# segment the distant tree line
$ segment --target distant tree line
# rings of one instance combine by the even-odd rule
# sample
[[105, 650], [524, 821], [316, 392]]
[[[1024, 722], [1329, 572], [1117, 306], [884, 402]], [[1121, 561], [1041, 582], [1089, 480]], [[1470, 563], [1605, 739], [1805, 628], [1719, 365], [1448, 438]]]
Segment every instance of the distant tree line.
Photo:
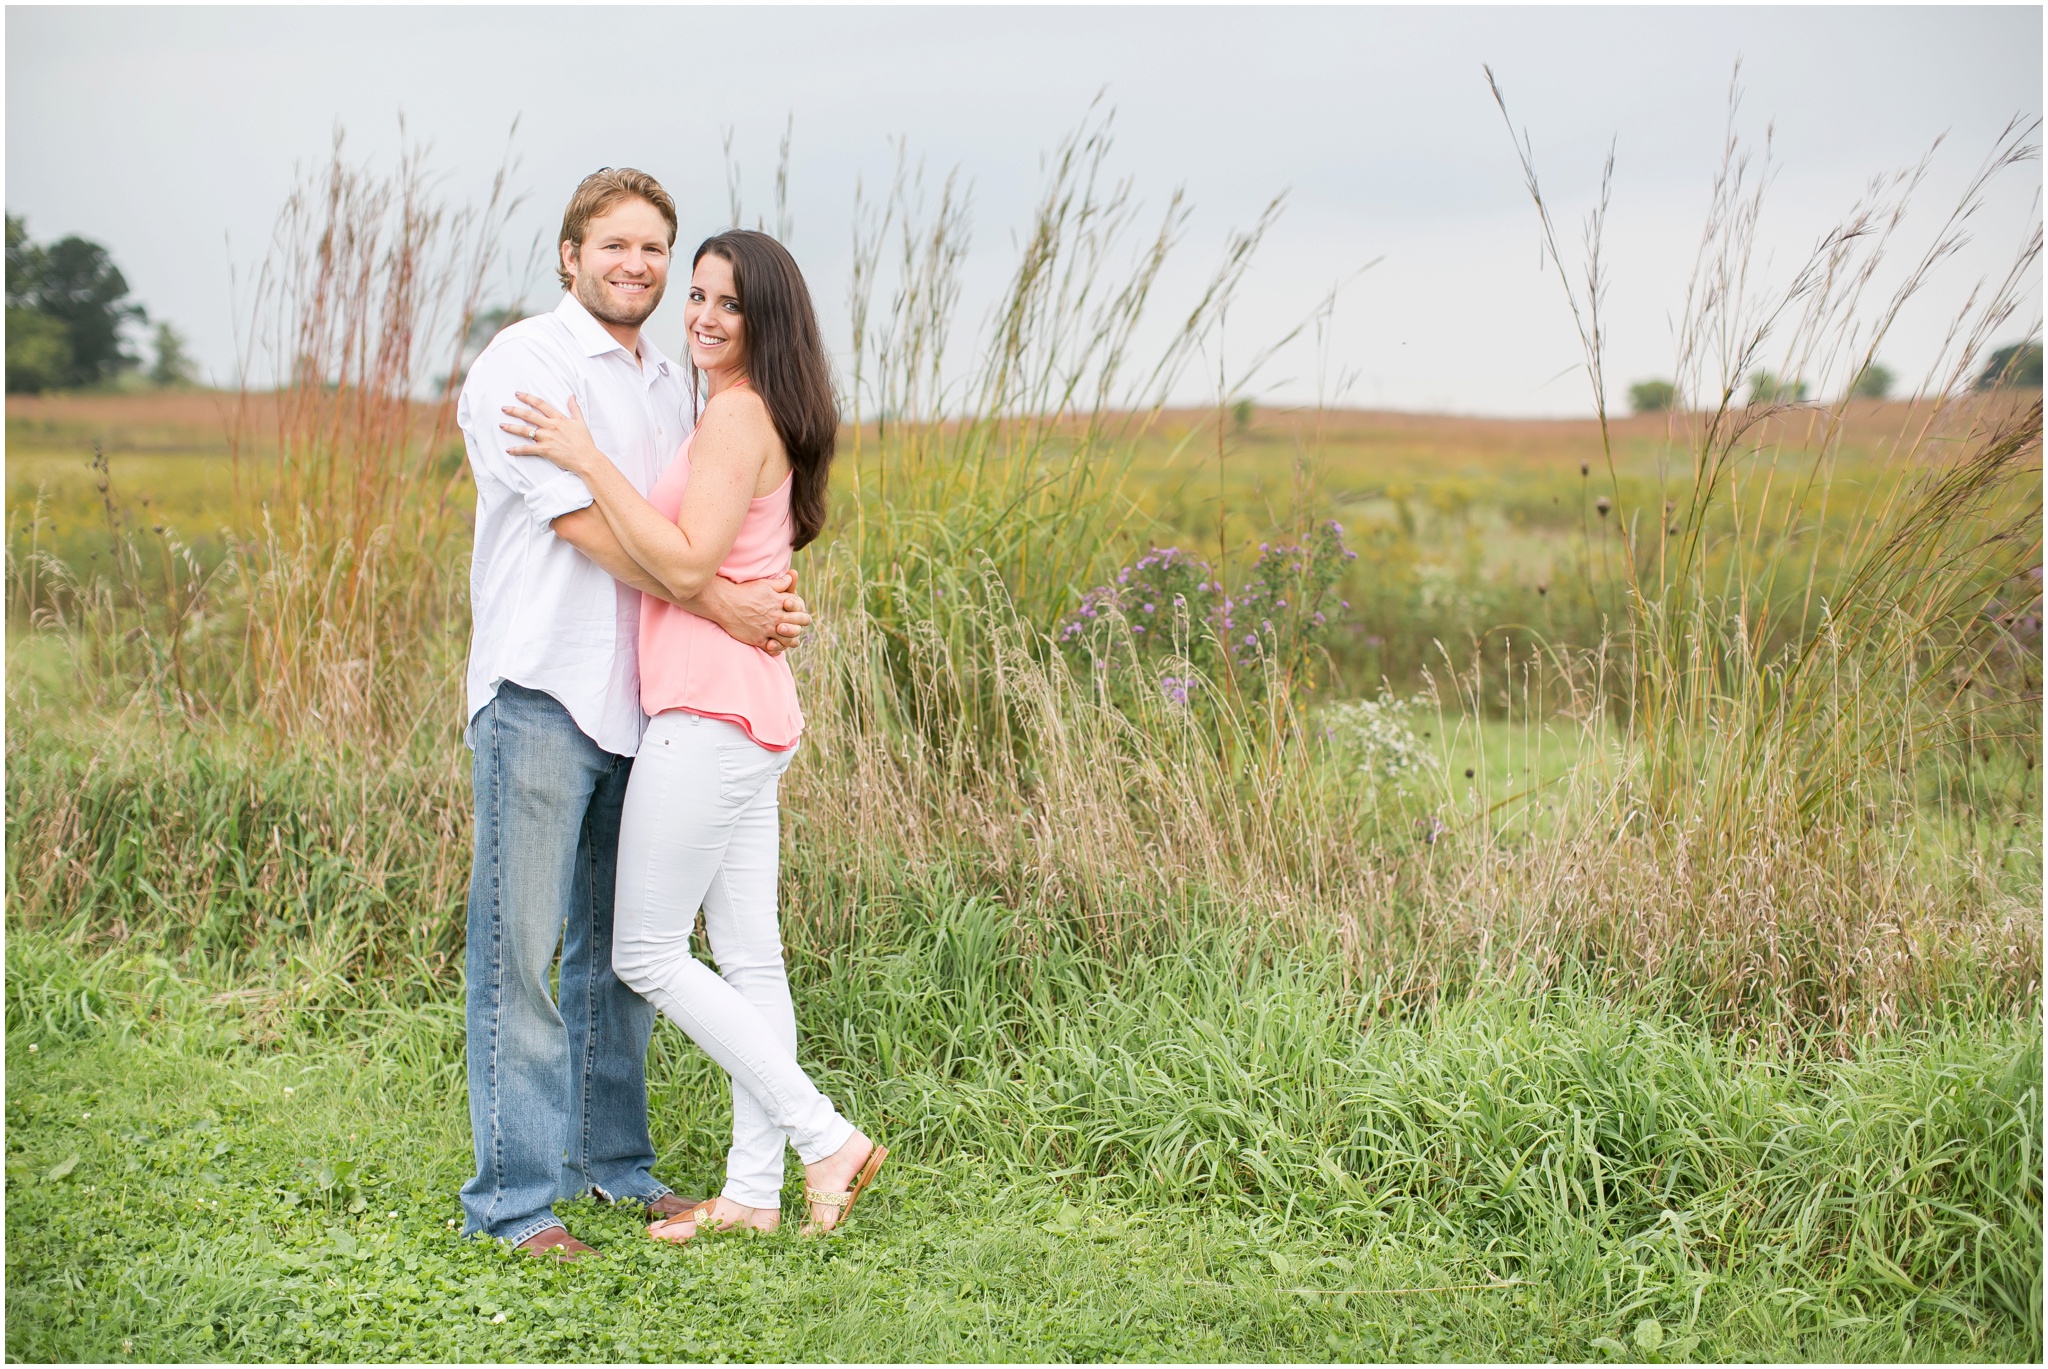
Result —
[[[45, 245], [32, 241], [22, 218], [8, 213], [5, 219], [5, 273], [6, 389], [11, 393], [107, 386], [141, 368], [143, 360], [126, 349], [126, 329], [149, 322], [145, 307], [131, 300], [128, 283], [104, 246], [74, 234]], [[166, 321], [155, 328], [155, 362], [147, 374], [150, 382], [165, 387], [191, 384], [197, 371], [184, 338]]]
[[1987, 365], [1976, 383], [1979, 390], [1999, 388], [2041, 388], [2043, 384], [2043, 344], [2038, 340], [2005, 346], [1993, 352]]
[[[2004, 346], [1994, 351], [1973, 385], [1979, 391], [2015, 388], [2042, 388], [2044, 346], [2038, 341]], [[1749, 375], [1747, 403], [1752, 406], [1797, 403], [1809, 398], [1809, 387], [1803, 379], [1780, 377], [1767, 370], [1757, 370]], [[1667, 411], [1680, 406], [1680, 395], [1672, 382], [1656, 378], [1631, 384], [1628, 392], [1632, 410], [1638, 414]], [[1891, 369], [1873, 360], [1853, 380], [1848, 391], [1852, 397], [1879, 400], [1888, 399], [1896, 379]]]

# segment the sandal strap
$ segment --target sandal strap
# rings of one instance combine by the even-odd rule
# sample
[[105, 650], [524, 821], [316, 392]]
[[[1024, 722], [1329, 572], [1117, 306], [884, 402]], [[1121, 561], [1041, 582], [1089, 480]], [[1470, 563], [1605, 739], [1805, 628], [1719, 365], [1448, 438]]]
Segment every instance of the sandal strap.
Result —
[[847, 1191], [833, 1192], [807, 1187], [806, 1196], [808, 1201], [843, 1209], [853, 1201], [853, 1195]]
[[664, 1226], [676, 1223], [690, 1223], [700, 1226], [708, 1232], [716, 1232], [724, 1229], [711, 1223], [711, 1218], [716, 1206], [716, 1198], [703, 1200], [693, 1206], [662, 1220], [654, 1225]]

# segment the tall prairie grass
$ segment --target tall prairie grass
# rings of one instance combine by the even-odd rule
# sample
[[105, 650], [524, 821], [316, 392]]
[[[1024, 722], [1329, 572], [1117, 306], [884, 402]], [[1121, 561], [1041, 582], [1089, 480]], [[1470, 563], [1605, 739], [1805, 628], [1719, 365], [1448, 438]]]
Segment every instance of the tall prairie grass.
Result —
[[[1218, 575], [1250, 565], [1227, 506], [1177, 515], [1158, 501], [1144, 464], [1208, 461], [1234, 385], [1224, 377], [1215, 425], [1166, 421], [1164, 406], [1218, 328], [1279, 203], [1230, 241], [1201, 293], [1169, 304], [1156, 297], [1189, 212], [1177, 195], [1147, 214], [1096, 120], [1057, 147], [1005, 291], [977, 328], [962, 319], [967, 196], [909, 170], [855, 211], [847, 411], [833, 532], [801, 568], [821, 621], [796, 657], [811, 733], [788, 785], [790, 939], [816, 954], [887, 932], [910, 891], [950, 887], [1008, 908], [1004, 934], [1025, 952], [1075, 934], [1110, 957], [1156, 952], [1219, 928], [1271, 931], [1341, 967], [1354, 994], [1399, 1005], [1499, 982], [1651, 995], [1718, 1024], [1801, 1036], [1941, 1013], [1961, 999], [2010, 1009], [2039, 1001], [2039, 640], [2015, 625], [2038, 612], [2040, 404], [1966, 393], [1974, 351], [2009, 321], [2041, 246], [2036, 235], [2005, 285], [1971, 299], [1948, 372], [1927, 384], [1875, 477], [1837, 478], [1844, 407], [1744, 407], [1737, 382], [1764, 356], [1788, 374], [1848, 373], [1951, 255], [1975, 202], [1875, 314], [1862, 300], [1913, 180], [1882, 205], [1859, 207], [1778, 295], [1750, 277], [1762, 185], [1731, 140], [1681, 337], [1688, 410], [1673, 418], [1656, 491], [1616, 468], [1587, 488], [1575, 578], [1590, 609], [1562, 633], [1500, 619], [1431, 649], [1412, 731], [1435, 759], [1401, 787], [1363, 783], [1325, 708], [1342, 662], [1290, 676], [1226, 653], [1110, 654], [1099, 671], [1052, 641], [1060, 617], [1154, 541], [1223, 536]], [[48, 552], [10, 556], [10, 602], [35, 605], [33, 650], [74, 683], [62, 701], [10, 687], [10, 916], [94, 942], [143, 934], [245, 961], [286, 1012], [446, 990], [457, 973], [469, 806], [458, 733], [466, 614], [465, 476], [445, 405], [420, 399], [476, 308], [507, 200], [468, 216], [439, 205], [421, 159], [381, 181], [337, 156], [287, 207], [252, 316], [246, 371], [287, 381], [272, 430], [241, 423], [233, 552], [212, 568], [193, 557], [160, 580], [85, 575]], [[1604, 424], [1597, 213], [1583, 282], [1570, 287]], [[1971, 192], [2035, 154], [2027, 127], [2010, 133]], [[1305, 476], [1283, 535], [1330, 502]], [[1532, 165], [1528, 175], [1554, 256], [1558, 241]]]
[[[421, 725], [423, 701], [410, 683], [424, 665], [438, 683], [449, 671], [451, 626], [464, 616], [462, 581], [451, 573], [464, 551], [459, 438], [453, 420], [461, 350], [500, 254], [500, 231], [519, 201], [507, 191], [512, 165], [501, 168], [482, 208], [454, 208], [442, 199], [423, 148], [412, 149], [388, 177], [349, 163], [339, 132], [327, 167], [294, 191], [278, 217], [270, 253], [255, 281], [241, 359], [245, 387], [230, 438], [237, 476], [237, 572], [243, 639], [238, 680], [243, 707], [276, 729], [392, 738]], [[283, 382], [270, 403], [249, 404], [260, 377]], [[439, 401], [419, 400], [438, 379]]]

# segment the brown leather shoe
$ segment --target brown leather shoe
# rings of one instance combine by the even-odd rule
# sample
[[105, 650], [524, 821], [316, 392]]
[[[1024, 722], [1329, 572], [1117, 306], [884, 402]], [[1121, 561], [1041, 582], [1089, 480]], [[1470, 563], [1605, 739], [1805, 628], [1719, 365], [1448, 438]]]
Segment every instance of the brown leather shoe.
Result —
[[520, 1243], [518, 1249], [537, 1256], [550, 1256], [562, 1262], [573, 1262], [587, 1256], [601, 1258], [601, 1253], [570, 1235], [565, 1228], [557, 1226], [548, 1228]]
[[646, 1203], [645, 1212], [650, 1222], [662, 1222], [680, 1215], [696, 1207], [704, 1200], [684, 1198], [671, 1193]]

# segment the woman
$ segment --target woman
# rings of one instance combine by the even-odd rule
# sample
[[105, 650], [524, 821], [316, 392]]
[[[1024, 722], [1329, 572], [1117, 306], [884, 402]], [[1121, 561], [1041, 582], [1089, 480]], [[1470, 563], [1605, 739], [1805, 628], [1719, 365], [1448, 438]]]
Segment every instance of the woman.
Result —
[[[777, 922], [778, 782], [793, 755], [803, 723], [789, 664], [651, 596], [643, 596], [639, 637], [642, 706], [651, 715], [624, 802], [617, 871], [614, 967], [621, 981], [654, 1003], [726, 1069], [733, 1082], [733, 1140], [722, 1194], [648, 1228], [655, 1237], [684, 1242], [705, 1231], [778, 1226], [785, 1139], [805, 1162], [810, 1234], [843, 1222], [887, 1154], [841, 1116], [796, 1063], [797, 1033]], [[581, 477], [627, 553], [681, 601], [717, 574], [739, 581], [778, 575], [821, 528], [838, 419], [820, 333], [804, 280], [785, 248], [764, 233], [734, 230], [711, 237], [697, 250], [685, 310], [692, 366], [709, 384], [701, 420], [649, 497], [644, 499], [596, 447], [573, 397], [567, 416], [523, 392], [504, 427], [532, 443], [513, 452], [543, 456]], [[692, 956], [688, 941], [701, 906], [718, 975]]]

